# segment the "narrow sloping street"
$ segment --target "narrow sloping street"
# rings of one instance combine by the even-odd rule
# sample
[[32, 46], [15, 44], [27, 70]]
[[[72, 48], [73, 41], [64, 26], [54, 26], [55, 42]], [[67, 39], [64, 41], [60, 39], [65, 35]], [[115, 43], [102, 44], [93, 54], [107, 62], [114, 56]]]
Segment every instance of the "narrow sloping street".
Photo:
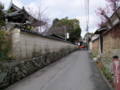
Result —
[[88, 51], [77, 51], [73, 53], [50, 65], [46, 67], [31, 75], [23, 80], [22, 80], [7, 88], [6, 90], [110, 90], [110, 88], [109, 88], [100, 74], [100, 73], [94, 62], [90, 59], [89, 58]]

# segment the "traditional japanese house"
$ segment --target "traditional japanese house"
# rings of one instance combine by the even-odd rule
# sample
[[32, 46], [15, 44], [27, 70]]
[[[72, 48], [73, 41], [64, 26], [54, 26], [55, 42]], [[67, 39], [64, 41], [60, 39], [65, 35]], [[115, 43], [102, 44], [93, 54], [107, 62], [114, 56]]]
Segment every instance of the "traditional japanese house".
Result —
[[99, 37], [91, 42], [93, 42], [93, 48], [96, 48], [95, 52], [96, 51], [100, 54], [105, 53], [109, 56], [112, 56], [114, 53], [114, 51], [118, 51], [120, 48], [120, 42], [119, 44], [120, 40], [120, 6], [114, 14], [113, 12], [113, 14], [110, 18], [111, 24], [113, 25], [108, 24], [110, 23], [108, 22], [104, 25], [106, 25], [106, 27], [98, 29], [99, 30], [96, 30], [94, 34], [97, 34]]
[[9, 30], [14, 26], [16, 25], [21, 27], [24, 28], [29, 29], [44, 25], [47, 23], [41, 20], [38, 20], [27, 12], [27, 11], [24, 7], [21, 9], [12, 3], [11, 4], [8, 10], [7, 9], [6, 18], [7, 30]]

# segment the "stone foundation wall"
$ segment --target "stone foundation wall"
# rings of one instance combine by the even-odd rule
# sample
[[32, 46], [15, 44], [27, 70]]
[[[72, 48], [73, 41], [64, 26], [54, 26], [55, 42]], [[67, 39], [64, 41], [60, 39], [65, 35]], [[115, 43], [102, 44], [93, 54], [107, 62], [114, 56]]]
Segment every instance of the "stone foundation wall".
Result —
[[42, 54], [38, 57], [30, 58], [32, 59], [20, 60], [4, 61], [0, 63], [0, 90], [1, 90], [14, 83], [22, 79], [38, 70], [54, 62], [67, 55], [73, 51], [75, 50], [67, 48], [66, 49], [62, 49], [57, 52], [47, 52], [46, 54]]

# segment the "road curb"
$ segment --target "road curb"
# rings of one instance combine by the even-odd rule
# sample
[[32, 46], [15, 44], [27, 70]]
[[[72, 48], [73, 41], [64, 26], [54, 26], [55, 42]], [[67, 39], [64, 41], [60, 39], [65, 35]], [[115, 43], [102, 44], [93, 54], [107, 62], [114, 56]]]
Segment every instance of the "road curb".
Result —
[[114, 89], [106, 78], [101, 70], [97, 65], [96, 62], [94, 62], [98, 69], [103, 78], [106, 83], [110, 88], [111, 90], [115, 90]]

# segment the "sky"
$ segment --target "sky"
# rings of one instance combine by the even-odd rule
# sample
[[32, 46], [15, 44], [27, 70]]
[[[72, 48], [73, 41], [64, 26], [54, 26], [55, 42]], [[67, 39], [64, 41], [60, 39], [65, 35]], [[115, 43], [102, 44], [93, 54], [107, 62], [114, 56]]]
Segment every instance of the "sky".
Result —
[[[59, 18], [59, 19], [63, 18], [67, 16], [70, 19], [75, 19], [73, 18], [79, 19], [80, 23], [80, 26], [82, 30], [82, 37], [84, 36], [86, 32], [85, 29], [86, 29], [85, 14], [84, 0], [12, 0], [12, 2], [16, 5], [21, 8], [24, 6], [27, 8], [28, 7], [33, 8], [31, 9], [35, 10], [39, 7], [43, 10], [45, 10], [44, 13], [50, 20], [51, 23], [54, 18]], [[89, 0], [89, 32], [95, 32], [95, 30], [97, 30], [98, 26], [97, 28], [97, 24], [99, 21], [99, 17], [96, 15], [95, 10], [97, 10], [98, 7], [105, 7], [106, 3], [106, 1], [104, 0]], [[8, 8], [10, 4], [11, 0], [0, 0], [4, 5], [6, 10], [7, 8], [8, 10]]]

